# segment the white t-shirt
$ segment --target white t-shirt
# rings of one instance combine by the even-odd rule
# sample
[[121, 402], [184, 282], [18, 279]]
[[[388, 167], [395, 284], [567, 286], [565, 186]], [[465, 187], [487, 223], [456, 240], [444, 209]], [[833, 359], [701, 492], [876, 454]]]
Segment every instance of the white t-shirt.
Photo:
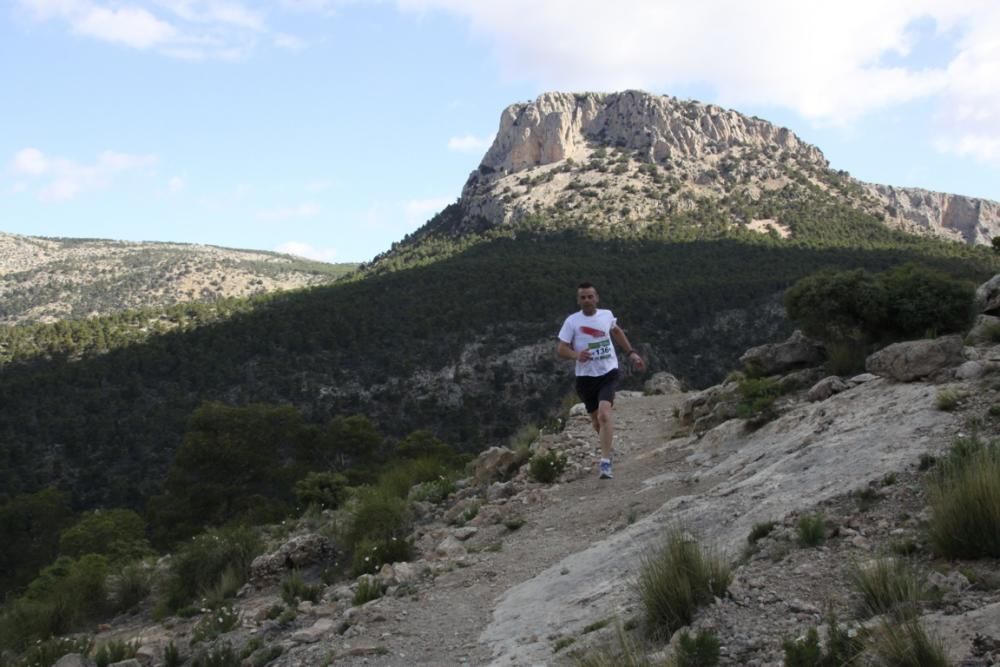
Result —
[[558, 338], [572, 347], [574, 351], [590, 350], [591, 358], [585, 362], [576, 361], [575, 375], [599, 377], [619, 367], [611, 336], [611, 329], [616, 323], [616, 319], [610, 310], [597, 309], [593, 316], [588, 316], [579, 311], [567, 317], [559, 333]]

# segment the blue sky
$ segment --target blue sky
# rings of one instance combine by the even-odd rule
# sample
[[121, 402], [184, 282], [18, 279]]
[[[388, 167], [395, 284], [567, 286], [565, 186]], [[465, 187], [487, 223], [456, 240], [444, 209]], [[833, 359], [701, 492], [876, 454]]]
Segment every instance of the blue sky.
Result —
[[328, 261], [368, 261], [453, 200], [489, 145], [504, 107], [548, 91], [612, 91], [635, 88], [718, 104], [786, 126], [823, 150], [833, 167], [874, 182], [1000, 199], [1000, 3], [985, 0], [841, 2], [833, 6], [782, 0], [688, 2], [628, 0], [507, 0], [501, 3], [460, 0], [11, 0], [0, 5], [0, 231], [31, 235], [190, 242], [291, 252]]

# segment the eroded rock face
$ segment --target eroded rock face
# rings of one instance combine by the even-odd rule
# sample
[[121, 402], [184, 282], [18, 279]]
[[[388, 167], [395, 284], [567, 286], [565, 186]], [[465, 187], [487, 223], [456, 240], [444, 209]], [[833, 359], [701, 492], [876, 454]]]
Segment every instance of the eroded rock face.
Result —
[[758, 147], [777, 146], [802, 155], [813, 162], [826, 166], [827, 162], [819, 149], [802, 141], [788, 129], [720, 107], [637, 91], [627, 91], [619, 93], [544, 93], [533, 102], [510, 105], [503, 113], [497, 137], [481, 163], [489, 170], [509, 173], [582, 155], [589, 142], [617, 146], [645, 152], [654, 160], [676, 156], [701, 158], [737, 144]]
[[325, 562], [335, 555], [334, 543], [327, 537], [312, 533], [293, 537], [283, 544], [274, 552], [259, 556], [251, 562], [251, 582], [256, 585], [271, 583], [285, 573], [293, 569], [302, 569]]
[[870, 372], [904, 382], [937, 376], [959, 365], [964, 362], [962, 336], [952, 335], [938, 338], [901, 342], [890, 345], [869, 356], [866, 361], [866, 369]]
[[814, 366], [822, 362], [824, 358], [824, 352], [822, 346], [808, 339], [799, 331], [795, 331], [790, 338], [783, 342], [758, 346], [747, 350], [740, 358], [740, 363], [747, 367], [753, 367], [758, 370], [764, 375], [771, 375], [785, 373], [792, 370]]
[[982, 285], [977, 288], [975, 299], [976, 307], [979, 313], [990, 315], [1000, 315], [1000, 273]]
[[901, 188], [887, 185], [865, 184], [868, 193], [881, 202], [887, 223], [912, 233], [930, 234], [971, 244], [989, 244], [993, 236], [1000, 235], [1000, 204], [992, 201], [951, 194], [929, 191], [917, 188]]
[[656, 395], [679, 393], [683, 391], [680, 380], [670, 373], [664, 372], [657, 372], [644, 385], [644, 391], [648, 394], [658, 394]]

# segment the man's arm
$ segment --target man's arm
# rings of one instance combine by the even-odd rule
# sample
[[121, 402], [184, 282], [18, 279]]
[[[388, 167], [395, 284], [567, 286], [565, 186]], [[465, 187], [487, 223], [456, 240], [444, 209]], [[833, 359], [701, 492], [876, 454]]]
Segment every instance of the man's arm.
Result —
[[611, 327], [611, 335], [614, 341], [623, 351], [626, 357], [635, 368], [640, 372], [645, 370], [645, 362], [636, 350], [632, 346], [623, 330], [616, 324]]
[[589, 350], [580, 351], [579, 353], [572, 349], [569, 344], [561, 340], [558, 343], [557, 352], [558, 356], [565, 359], [569, 359], [583, 362], [589, 360], [590, 356]]

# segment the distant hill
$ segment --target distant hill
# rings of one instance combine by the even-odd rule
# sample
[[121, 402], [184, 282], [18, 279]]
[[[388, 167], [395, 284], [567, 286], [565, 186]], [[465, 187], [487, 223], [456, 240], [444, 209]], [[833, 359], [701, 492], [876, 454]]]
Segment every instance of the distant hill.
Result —
[[189, 244], [33, 237], [0, 233], [0, 325], [85, 318], [110, 314], [121, 310], [162, 307], [191, 302], [203, 303], [331, 283], [356, 268], [357, 264], [327, 264], [278, 253]]

